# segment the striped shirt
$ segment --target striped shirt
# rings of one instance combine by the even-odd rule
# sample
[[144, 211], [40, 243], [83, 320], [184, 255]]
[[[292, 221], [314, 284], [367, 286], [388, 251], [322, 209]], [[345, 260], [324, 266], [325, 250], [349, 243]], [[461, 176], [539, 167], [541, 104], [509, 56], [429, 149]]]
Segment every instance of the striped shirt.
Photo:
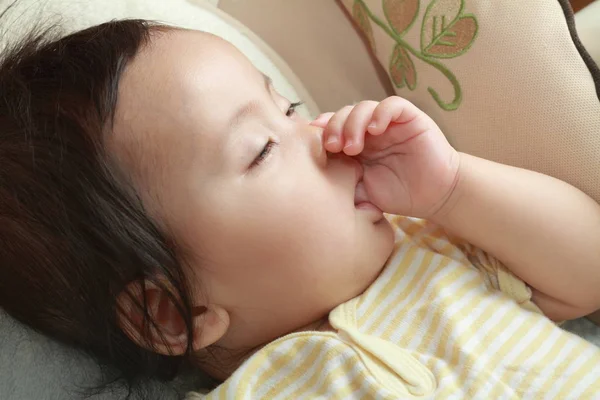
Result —
[[417, 397], [437, 399], [600, 399], [600, 349], [578, 337], [563, 330], [544, 316], [531, 300], [531, 290], [490, 255], [446, 233], [437, 226], [418, 219], [392, 217], [396, 232], [395, 250], [379, 277], [363, 294], [337, 307], [329, 315], [330, 323], [338, 332], [303, 332], [290, 334], [267, 345], [252, 356], [225, 382], [208, 394], [189, 393], [188, 399], [401, 399]]

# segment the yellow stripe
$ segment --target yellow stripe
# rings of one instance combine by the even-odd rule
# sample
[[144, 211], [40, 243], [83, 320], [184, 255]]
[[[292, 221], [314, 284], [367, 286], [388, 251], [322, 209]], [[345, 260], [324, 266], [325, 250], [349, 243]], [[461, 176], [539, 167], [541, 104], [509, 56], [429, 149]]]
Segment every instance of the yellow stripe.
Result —
[[[306, 357], [301, 356], [301, 351], [298, 352], [298, 357], [289, 357], [288, 362], [284, 365], [277, 365], [272, 368], [274, 372], [279, 372], [279, 369], [292, 363], [296, 363], [296, 367], [288, 374], [274, 384], [270, 389], [262, 398], [271, 398], [282, 393], [289, 385], [291, 385], [300, 380], [306, 371], [312, 368], [318, 370], [318, 366], [315, 365], [315, 361], [324, 349], [325, 341], [319, 341]], [[258, 381], [262, 383], [267, 383], [264, 381]], [[307, 346], [303, 346], [304, 349]]]
[[[413, 261], [419, 248], [411, 246], [403, 259], [399, 264], [394, 273], [369, 306], [368, 310], [359, 317], [357, 325], [362, 326], [365, 324], [372, 312], [376, 311], [378, 305], [382, 303], [392, 290], [397, 287], [399, 281], [402, 277], [403, 274]], [[385, 314], [389, 313], [389, 309], [395, 306], [397, 302], [393, 301], [380, 313]], [[416, 277], [413, 277], [408, 287], [415, 282]], [[417, 275], [423, 273], [423, 271], [417, 271]]]
[[[542, 381], [542, 385], [540, 387], [542, 392], [547, 391], [551, 386], [554, 382], [553, 377], [560, 376], [564, 375], [565, 370], [570, 366], [570, 360], [575, 359], [580, 355], [584, 348], [583, 346], [575, 347], [567, 356], [567, 360], [558, 360], [558, 356], [560, 352], [568, 343], [566, 335], [562, 335], [565, 337], [565, 342], [563, 346], [557, 348], [553, 351], [552, 358], [546, 356], [545, 358], [549, 364], [556, 365], [555, 369], [551, 371], [551, 374]], [[541, 360], [537, 365], [544, 365]], [[532, 383], [535, 380], [531, 379], [528, 383]], [[528, 385], [526, 390], [530, 390], [529, 389], [531, 385]]]
[[[451, 348], [451, 352], [448, 358], [448, 363], [454, 367], [457, 367], [459, 362], [459, 350], [465, 346], [469, 339], [474, 336], [473, 327], [482, 327], [489, 319], [493, 317], [497, 310], [497, 304], [492, 303], [487, 305], [482, 313], [472, 322], [470, 326], [466, 328], [464, 332], [463, 332], [454, 339], [454, 342]], [[484, 295], [479, 303], [482, 303], [485, 299]], [[473, 305], [473, 310], [481, 304], [477, 305]], [[445, 342], [443, 347], [446, 347]]]
[[397, 224], [400, 230], [402, 230], [406, 235], [411, 236], [415, 236], [422, 232], [426, 226], [425, 222], [422, 220], [412, 220], [405, 217], [397, 219]]
[[[451, 322], [451, 331], [458, 329], [457, 322], [463, 320], [474, 313], [474, 310], [486, 299], [486, 295], [489, 295], [489, 292], [483, 292], [476, 295], [469, 303], [467, 307], [464, 307], [455, 314]], [[451, 334], [446, 334], [441, 337], [437, 347], [434, 353], [437, 357], [444, 358], [448, 342], [451, 338]], [[466, 331], [461, 335], [456, 337], [455, 341], [458, 343], [461, 339], [468, 340], [467, 333], [472, 329], [469, 326]], [[479, 318], [484, 317], [485, 311], [471, 325], [480, 326]], [[454, 347], [464, 345], [464, 341], [457, 345], [455, 342]], [[451, 352], [449, 360], [452, 360]]]
[[[521, 351], [517, 357], [514, 360], [512, 364], [519, 366], [526, 364], [526, 361], [533, 357], [537, 350], [539, 349], [541, 341], [537, 336], [525, 349]], [[518, 374], [521, 375], [524, 371], [521, 369], [510, 369], [505, 372], [506, 382], [512, 382], [513, 379], [518, 379], [514, 376]], [[536, 373], [536, 367], [540, 365], [540, 361], [538, 361], [529, 368], [527, 373], [535, 375]], [[543, 341], [547, 341], [551, 336], [550, 334], [546, 335], [545, 332], [548, 328], [544, 326], [544, 337]], [[550, 349], [551, 350], [556, 344], [559, 340], [560, 336], [564, 336], [563, 334], [559, 334], [556, 338], [555, 343]], [[549, 333], [552, 333], [551, 329]]]
[[[501, 378], [499, 380], [486, 395], [489, 398], [497, 398], [506, 393], [506, 386], [511, 380], [515, 373], [526, 373], [523, 369], [518, 367], [525, 361], [524, 354], [532, 355], [536, 349], [536, 345], [548, 339], [547, 329], [545, 329], [537, 335], [520, 355], [515, 358], [510, 364], [516, 368], [508, 367], [508, 369], [503, 369]], [[535, 324], [527, 323], [530, 321], [526, 321], [510, 338], [501, 348], [497, 355], [493, 355], [491, 360], [492, 364], [497, 366], [524, 337]], [[500, 368], [496, 368], [496, 372], [500, 372]]]
[[321, 371], [326, 375], [323, 381], [311, 394], [313, 399], [315, 397], [322, 396], [331, 399], [335, 398], [339, 398], [337, 390], [335, 393], [331, 393], [329, 389], [333, 382], [347, 374], [350, 374], [353, 366], [357, 364], [362, 363], [357, 355], [353, 354], [350, 358], [347, 359], [342, 363], [330, 371]]
[[221, 385], [219, 389], [219, 399], [222, 400], [227, 400], [227, 391], [226, 389], [230, 386], [228, 385]]
[[399, 229], [400, 225], [402, 224], [402, 220], [406, 218], [407, 217], [399, 216], [392, 216], [394, 217], [390, 218], [390, 223], [395, 227], [393, 228]]
[[547, 365], [551, 363], [556, 360], [558, 355], [562, 349], [566, 346], [568, 339], [565, 334], [561, 334], [557, 339], [548, 352], [543, 356], [536, 362], [536, 368], [530, 372], [531, 377], [527, 377], [521, 380], [520, 385], [513, 389], [519, 393], [524, 393], [528, 390], [532, 383], [534, 383], [535, 379], [543, 369]]
[[[309, 379], [301, 386], [297, 392], [293, 393], [293, 398], [299, 398], [308, 395], [307, 391], [315, 385], [324, 372], [324, 370], [314, 368], [311, 373]], [[334, 346], [326, 351], [323, 360], [320, 365], [324, 366], [326, 365], [343, 351], [345, 346], [339, 343]]]
[[[410, 304], [415, 302], [418, 297], [413, 295], [413, 291], [418, 287], [425, 288], [429, 279], [424, 277], [427, 275], [430, 277], [435, 276], [443, 267], [442, 265], [445, 260], [440, 261], [437, 266], [428, 271], [427, 268], [433, 265], [433, 259], [435, 255], [431, 252], [427, 252], [418, 266], [415, 274], [407, 286], [405, 290], [397, 294], [397, 298], [381, 311], [377, 318], [372, 325], [370, 329], [374, 332], [379, 329], [385, 322], [389, 324], [388, 328], [378, 337], [389, 341], [390, 330], [398, 328], [397, 323], [389, 321], [401, 319], [406, 310], [411, 310]], [[408, 304], [402, 304], [407, 301], [408, 299]], [[409, 300], [412, 295], [413, 299]], [[402, 305], [402, 309], [398, 308]]]
[[443, 247], [439, 250], [440, 253], [445, 255], [450, 258], [462, 264], [469, 265], [471, 265], [470, 264], [467, 257], [453, 244], [449, 243]]
[[[499, 349], [497, 353], [491, 356], [491, 360], [493, 363], [493, 365], [499, 365], [504, 358], [510, 353], [510, 350], [516, 347], [517, 343], [521, 341], [526, 334], [533, 328], [534, 324], [530, 323], [527, 316], [525, 320], [510, 337]], [[534, 340], [533, 343], [540, 343], [547, 338], [548, 335], [540, 332]], [[513, 313], [514, 318], [518, 317], [518, 313]]]
[[[481, 338], [471, 351], [470, 355], [481, 354], [490, 346], [489, 338], [499, 338], [500, 335], [515, 317], [515, 312], [509, 310], [488, 332], [485, 337]], [[463, 369], [460, 373], [460, 381], [465, 383], [468, 373], [472, 371], [474, 366], [478, 359], [473, 359], [470, 357], [465, 360], [467, 360]], [[474, 337], [481, 337], [475, 332], [468, 332]], [[492, 316], [495, 311], [493, 303], [492, 306], [487, 308], [492, 309]]]
[[[449, 282], [449, 284], [460, 277], [464, 272], [459, 269], [455, 269], [447, 276], [443, 278], [440, 282]], [[434, 277], [440, 273], [444, 269], [453, 261], [447, 258], [443, 258], [434, 270], [435, 272], [431, 275]], [[390, 337], [398, 328], [397, 324], [391, 323], [387, 327], [381, 337], [388, 340]], [[413, 310], [417, 302], [423, 300], [422, 296], [416, 295], [406, 304], [402, 307], [407, 310]], [[434, 254], [429, 251], [418, 269], [426, 270], [425, 266], [431, 264], [431, 258]], [[425, 316], [422, 312], [417, 312], [413, 323], [417, 326], [421, 323]], [[406, 346], [412, 339], [411, 337], [403, 336], [398, 343], [401, 346]], [[431, 290], [428, 298], [425, 303], [429, 302], [433, 297], [437, 296], [437, 290]], [[431, 283], [431, 279], [422, 286], [423, 291], [427, 290]], [[385, 318], [381, 318], [376, 329], [383, 323]], [[417, 289], [413, 285], [413, 291]], [[455, 274], [457, 278], [452, 278]], [[436, 285], [440, 285], [439, 281]]]
[[[310, 342], [306, 337], [301, 337], [303, 338], [294, 339], [294, 345], [284, 354], [280, 354], [278, 358], [271, 360], [269, 368], [267, 369], [258, 377], [257, 382], [261, 385], [273, 379], [274, 375], [291, 362], [296, 362], [300, 359], [300, 355], [303, 353]], [[252, 376], [252, 372], [246, 375]]]
[[258, 351], [253, 357], [253, 359], [248, 366], [243, 369], [245, 369], [237, 387], [235, 390], [235, 398], [242, 398], [246, 392], [253, 393], [256, 386], [252, 387], [250, 384], [249, 379], [255, 376], [258, 371], [265, 363], [269, 357], [269, 353], [266, 351]]
[[359, 374], [350, 381], [348, 385], [340, 386], [336, 391], [336, 397], [343, 398], [347, 398], [351, 396], [356, 391], [360, 390], [365, 379], [365, 377], [363, 374]]
[[[465, 283], [452, 294], [444, 299], [439, 308], [442, 309], [446, 309], [451, 305], [456, 303], [462, 299], [470, 291], [478, 287], [482, 283], [475, 277]], [[442, 319], [444, 316], [444, 312], [439, 311], [434, 313], [430, 326], [431, 332], [425, 336], [419, 347], [421, 349], [428, 349], [438, 329], [442, 323]], [[447, 327], [444, 327], [443, 330], [452, 329], [452, 323], [455, 319], [455, 317], [460, 310], [456, 310], [458, 311], [448, 320]], [[466, 303], [460, 309], [469, 308], [470, 304]], [[447, 336], [443, 334], [439, 337]], [[438, 354], [436, 349], [434, 354]]]
[[[593, 367], [598, 367], [600, 364], [600, 357], [596, 356], [592, 356], [571, 375], [570, 375], [568, 380], [564, 387], [563, 387], [555, 398], [561, 399], [565, 399], [570, 394], [574, 391], [575, 386], [579, 384], [583, 378], [587, 375], [586, 373], [591, 371]], [[583, 353], [584, 349], [591, 351], [597, 352], [596, 349], [592, 349], [590, 345], [584, 344], [580, 344], [581, 350]], [[573, 359], [571, 363], [572, 364], [577, 360]], [[598, 383], [596, 383], [596, 387], [598, 388]], [[589, 387], [594, 387], [593, 384]]]

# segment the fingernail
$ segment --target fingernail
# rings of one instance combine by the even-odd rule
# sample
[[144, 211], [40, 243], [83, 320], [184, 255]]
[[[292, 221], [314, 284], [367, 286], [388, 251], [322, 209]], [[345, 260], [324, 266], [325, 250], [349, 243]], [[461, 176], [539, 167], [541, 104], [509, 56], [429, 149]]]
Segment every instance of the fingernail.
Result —
[[373, 129], [377, 127], [376, 121], [375, 123], [374, 121], [372, 122], [368, 125], [368, 129]]
[[347, 140], [349, 141], [346, 141], [344, 148], [345, 149], [346, 149], [352, 146], [355, 143], [351, 140]]
[[332, 136], [330, 137], [329, 137], [326, 143], [328, 145], [332, 144], [336, 144], [338, 141], [337, 137], [333, 136]]

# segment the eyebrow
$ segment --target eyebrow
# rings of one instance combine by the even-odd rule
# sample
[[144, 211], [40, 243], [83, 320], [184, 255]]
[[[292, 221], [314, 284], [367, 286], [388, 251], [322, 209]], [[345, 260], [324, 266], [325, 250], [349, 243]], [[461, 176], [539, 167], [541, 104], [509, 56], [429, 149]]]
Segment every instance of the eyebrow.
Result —
[[[260, 105], [255, 99], [246, 103], [239, 108], [235, 112], [230, 119], [228, 125], [231, 128], [235, 126], [245, 117], [255, 112], [260, 106]], [[264, 73], [261, 73], [263, 77], [265, 89], [267, 93], [271, 92], [272, 83], [272, 79]]]

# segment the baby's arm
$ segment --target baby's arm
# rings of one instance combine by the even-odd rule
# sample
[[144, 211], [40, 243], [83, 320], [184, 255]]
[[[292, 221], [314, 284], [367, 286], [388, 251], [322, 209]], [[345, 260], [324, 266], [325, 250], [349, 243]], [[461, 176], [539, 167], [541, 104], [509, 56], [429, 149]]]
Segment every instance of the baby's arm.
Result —
[[554, 320], [566, 320], [586, 315], [600, 308], [600, 206], [585, 194], [564, 182], [541, 174], [496, 163], [460, 153], [459, 181], [446, 206], [432, 219], [448, 230], [495, 256], [533, 289], [533, 300], [548, 317]]
[[356, 157], [364, 167], [363, 182], [371, 202], [385, 212], [429, 219], [496, 257], [532, 288], [534, 302], [553, 320], [563, 320], [585, 315], [600, 308], [600, 206], [582, 192], [563, 182], [544, 175], [495, 163], [459, 153], [450, 146], [440, 129], [431, 118], [405, 99], [393, 96], [380, 102], [367, 101], [343, 108], [336, 113], [325, 113], [311, 123], [323, 128], [323, 143], [327, 151]]

